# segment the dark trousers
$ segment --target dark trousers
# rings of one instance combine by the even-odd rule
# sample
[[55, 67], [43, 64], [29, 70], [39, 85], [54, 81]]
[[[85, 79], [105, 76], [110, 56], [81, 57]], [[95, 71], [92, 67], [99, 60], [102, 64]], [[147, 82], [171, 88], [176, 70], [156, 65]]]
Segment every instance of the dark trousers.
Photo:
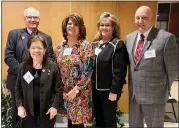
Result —
[[16, 128], [17, 122], [19, 122], [21, 120], [19, 116], [17, 114], [17, 110], [15, 96], [15, 91], [11, 91], [11, 95], [12, 105], [12, 128]]
[[111, 101], [108, 99], [109, 95], [109, 91], [101, 91], [95, 90], [93, 97], [94, 111], [94, 115], [96, 119], [96, 128], [104, 127], [117, 128], [116, 116], [117, 104], [117, 100], [115, 101]]
[[27, 116], [24, 118], [22, 120], [21, 128], [54, 128], [55, 120], [56, 122], [56, 117], [51, 120], [50, 119], [49, 115], [46, 115], [42, 117], [36, 116]]
[[72, 122], [69, 118], [68, 120], [68, 128], [84, 128], [84, 125], [82, 124], [72, 124]]

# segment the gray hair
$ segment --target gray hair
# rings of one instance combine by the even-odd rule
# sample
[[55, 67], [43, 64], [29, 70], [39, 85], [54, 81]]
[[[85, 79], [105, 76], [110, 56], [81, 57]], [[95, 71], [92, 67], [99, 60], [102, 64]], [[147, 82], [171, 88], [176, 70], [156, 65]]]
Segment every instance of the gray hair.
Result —
[[30, 7], [24, 10], [24, 17], [29, 16], [29, 15], [32, 16], [36, 16], [40, 17], [40, 12], [34, 8], [32, 7]]

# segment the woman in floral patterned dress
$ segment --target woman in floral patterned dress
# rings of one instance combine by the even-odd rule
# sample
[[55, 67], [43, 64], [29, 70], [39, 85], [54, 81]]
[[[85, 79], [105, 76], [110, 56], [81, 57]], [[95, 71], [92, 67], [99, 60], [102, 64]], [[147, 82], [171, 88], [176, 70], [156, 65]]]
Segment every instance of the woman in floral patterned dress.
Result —
[[94, 59], [95, 55], [94, 54], [94, 50], [92, 46], [86, 39], [86, 30], [82, 16], [78, 14], [74, 13], [67, 16], [66, 16], [62, 22], [62, 30], [65, 41], [61, 42], [58, 46], [56, 52], [56, 57], [58, 65], [61, 70], [61, 77], [64, 84], [63, 94], [64, 100], [64, 106], [63, 106], [67, 113], [64, 113], [64, 111], [60, 111], [60, 115], [67, 115], [68, 119], [68, 127], [74, 127], [74, 123], [78, 123], [77, 127], [83, 127], [83, 124], [88, 122], [91, 117], [92, 119], [92, 97], [91, 80], [91, 76], [93, 71]]

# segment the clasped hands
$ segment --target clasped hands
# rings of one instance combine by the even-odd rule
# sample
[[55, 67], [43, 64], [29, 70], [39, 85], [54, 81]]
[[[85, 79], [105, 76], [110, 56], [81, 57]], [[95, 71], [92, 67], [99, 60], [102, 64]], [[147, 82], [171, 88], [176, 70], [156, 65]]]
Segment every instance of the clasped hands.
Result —
[[[50, 120], [52, 120], [57, 114], [57, 109], [53, 107], [49, 108], [49, 109], [46, 114], [46, 115], [50, 114]], [[27, 115], [25, 108], [23, 106], [19, 106], [18, 109], [18, 116], [22, 117], [20, 118], [25, 118]]]

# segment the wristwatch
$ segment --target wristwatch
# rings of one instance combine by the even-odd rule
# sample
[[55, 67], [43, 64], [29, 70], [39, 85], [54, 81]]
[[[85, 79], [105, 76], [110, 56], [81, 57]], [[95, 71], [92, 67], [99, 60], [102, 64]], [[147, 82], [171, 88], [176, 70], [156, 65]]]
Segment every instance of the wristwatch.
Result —
[[79, 91], [78, 89], [77, 89], [75, 89], [75, 93], [77, 93], [78, 95]]

